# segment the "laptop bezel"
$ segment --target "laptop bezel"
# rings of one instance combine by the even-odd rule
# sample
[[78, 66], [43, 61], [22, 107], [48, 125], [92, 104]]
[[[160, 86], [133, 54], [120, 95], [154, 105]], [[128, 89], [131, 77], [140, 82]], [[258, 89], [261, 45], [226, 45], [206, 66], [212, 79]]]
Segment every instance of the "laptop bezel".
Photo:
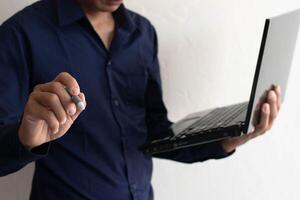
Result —
[[251, 122], [252, 110], [253, 110], [254, 102], [256, 91], [257, 86], [259, 78], [260, 71], [262, 63], [265, 47], [268, 35], [269, 28], [270, 24], [270, 19], [266, 19], [264, 27], [263, 36], [261, 42], [261, 44], [258, 57], [257, 64], [253, 81], [252, 86], [249, 103], [248, 104], [247, 112], [245, 121], [245, 125], [242, 131], [243, 133], [247, 133], [248, 131], [249, 126]]

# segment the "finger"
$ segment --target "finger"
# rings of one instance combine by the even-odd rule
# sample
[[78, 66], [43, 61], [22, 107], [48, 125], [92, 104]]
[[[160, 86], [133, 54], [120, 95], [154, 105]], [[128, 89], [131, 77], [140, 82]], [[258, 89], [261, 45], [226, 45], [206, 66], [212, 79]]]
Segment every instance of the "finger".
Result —
[[49, 110], [42, 105], [38, 103], [38, 102], [33, 99], [32, 101], [34, 106], [32, 106], [33, 110], [30, 111], [31, 115], [36, 118], [42, 120], [44, 120], [47, 124], [49, 128], [52, 132], [54, 134], [58, 133], [59, 129], [59, 122], [54, 113], [50, 110]]
[[255, 110], [259, 111], [260, 112], [262, 105], [267, 101], [267, 97], [269, 90], [265, 90], [264, 92], [259, 99], [257, 104], [255, 108]]
[[[83, 110], [78, 109], [76, 113], [72, 116], [71, 117], [72, 121], [75, 121], [80, 114]], [[85, 96], [83, 93], [82, 93], [81, 93], [78, 95], [80, 99], [81, 99], [84, 104], [85, 109], [87, 105], [86, 101]]]
[[255, 107], [254, 112], [253, 118], [252, 121], [253, 126], [257, 126], [259, 124], [260, 116], [260, 115], [262, 104], [266, 102], [266, 97], [268, 93], [268, 89], [267, 91], [266, 89], [259, 99]]
[[275, 94], [276, 92], [277, 100], [277, 109], [279, 112], [281, 105], [281, 94], [282, 96], [281, 91], [281, 87], [278, 85], [277, 84], [274, 88]]
[[63, 107], [57, 95], [52, 93], [44, 92], [33, 92], [31, 95], [34, 100], [44, 107], [49, 110], [50, 109], [55, 115], [60, 124], [64, 124], [66, 122], [67, 118], [67, 116]]
[[68, 88], [68, 89], [72, 95], [76, 95], [76, 96], [80, 93], [80, 89], [79, 85], [74, 77], [70, 75], [70, 74], [66, 72], [63, 72], [61, 73], [53, 80], [59, 82], [63, 85]]
[[260, 107], [257, 105], [254, 111], [252, 122], [253, 127], [254, 126], [257, 126], [259, 124], [259, 120], [260, 116], [259, 117], [260, 113]]
[[255, 134], [253, 135], [260, 135], [264, 133], [268, 128], [269, 124], [270, 110], [270, 105], [268, 103], [264, 103], [261, 110], [261, 116], [259, 124], [256, 128], [255, 126], [256, 131], [255, 129]]
[[69, 114], [70, 115], [74, 115], [76, 112], [76, 106], [72, 101], [70, 96], [66, 90], [65, 91], [65, 87], [62, 83], [55, 81], [44, 84], [38, 85], [35, 87], [35, 91], [46, 92], [52, 93], [57, 95], [58, 96], [60, 101], [64, 108], [65, 112]]
[[259, 100], [260, 107], [261, 109], [261, 105], [266, 102], [267, 97], [269, 90], [265, 90], [263, 94], [262, 95]]
[[248, 136], [249, 139], [247, 140], [251, 140], [259, 136], [261, 133], [256, 131], [255, 129], [255, 131], [248, 134], [249, 138]]
[[274, 90], [271, 90], [268, 95], [268, 102], [270, 106], [270, 111], [269, 126], [273, 126], [272, 125], [274, 121], [277, 116], [278, 112], [277, 100], [277, 96]]

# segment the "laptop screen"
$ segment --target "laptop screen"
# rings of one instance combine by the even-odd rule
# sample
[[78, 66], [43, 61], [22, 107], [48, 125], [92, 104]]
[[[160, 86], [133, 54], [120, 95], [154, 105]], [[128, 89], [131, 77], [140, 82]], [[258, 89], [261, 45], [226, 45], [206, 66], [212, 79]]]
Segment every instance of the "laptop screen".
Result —
[[267, 89], [274, 85], [279, 85], [281, 88], [282, 97], [282, 102], [284, 101], [287, 83], [293, 59], [294, 52], [297, 41], [300, 19], [300, 10], [296, 10], [279, 16], [268, 19], [266, 21], [261, 45], [255, 74], [246, 118], [246, 119], [244, 132], [248, 133], [252, 131], [254, 126], [250, 123], [253, 118], [254, 113], [256, 105]]

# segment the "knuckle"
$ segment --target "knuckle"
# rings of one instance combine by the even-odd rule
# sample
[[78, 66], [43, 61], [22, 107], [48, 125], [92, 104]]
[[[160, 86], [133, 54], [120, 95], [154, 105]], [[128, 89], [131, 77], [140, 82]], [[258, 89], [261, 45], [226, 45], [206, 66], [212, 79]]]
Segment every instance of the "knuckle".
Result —
[[53, 120], [52, 119], [52, 112], [47, 110], [45, 113], [45, 116], [44, 117], [49, 121]]
[[48, 123], [52, 124], [54, 126], [58, 125], [58, 123], [52, 111], [46, 111], [45, 116], [46, 120], [47, 118]]
[[51, 82], [50, 86], [52, 91], [58, 91], [56, 90], [61, 89], [59, 88], [63, 85], [56, 81], [53, 82]]
[[36, 91], [33, 91], [30, 95], [29, 99], [32, 100], [38, 98], [40, 93]]
[[77, 81], [74, 77], [70, 77], [70, 83], [71, 83], [73, 87], [78, 87]]
[[61, 76], [65, 77], [63, 76], [69, 76], [71, 75], [67, 72], [62, 72], [58, 75]]
[[25, 113], [31, 115], [35, 113], [36, 112], [34, 100], [30, 99], [29, 99], [26, 105], [24, 111], [24, 115]]
[[52, 119], [52, 115], [51, 111], [47, 110], [44, 112], [43, 113], [43, 117], [47, 122], [48, 124], [51, 123]]
[[38, 84], [34, 86], [33, 91], [39, 91], [42, 86], [42, 84]]
[[47, 97], [50, 102], [56, 102], [58, 100], [58, 96], [55, 94], [52, 93], [47, 95], [49, 96]]

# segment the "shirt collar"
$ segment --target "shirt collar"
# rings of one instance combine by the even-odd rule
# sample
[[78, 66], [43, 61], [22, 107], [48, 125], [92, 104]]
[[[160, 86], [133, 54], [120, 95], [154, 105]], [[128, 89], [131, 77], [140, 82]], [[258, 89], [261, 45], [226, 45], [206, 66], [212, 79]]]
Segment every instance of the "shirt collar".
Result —
[[[85, 17], [85, 13], [84, 12], [81, 8], [77, 0], [56, 0], [57, 4], [58, 16], [58, 21], [60, 26], [64, 26], [69, 25]], [[128, 31], [128, 32], [132, 32], [136, 27], [136, 26], [129, 12], [125, 7], [123, 4], [113, 13], [116, 23], [116, 25], [121, 28]]]
[[78, 20], [85, 17], [85, 13], [83, 11], [80, 7], [79, 3], [75, 0], [56, 0], [57, 4], [56, 3], [58, 14], [58, 21], [60, 26], [64, 26], [69, 25]]
[[130, 32], [134, 31], [136, 27], [136, 23], [135, 25], [133, 18], [130, 14], [130, 13], [122, 3], [121, 6], [113, 13], [117, 26], [122, 28], [127, 31]]

